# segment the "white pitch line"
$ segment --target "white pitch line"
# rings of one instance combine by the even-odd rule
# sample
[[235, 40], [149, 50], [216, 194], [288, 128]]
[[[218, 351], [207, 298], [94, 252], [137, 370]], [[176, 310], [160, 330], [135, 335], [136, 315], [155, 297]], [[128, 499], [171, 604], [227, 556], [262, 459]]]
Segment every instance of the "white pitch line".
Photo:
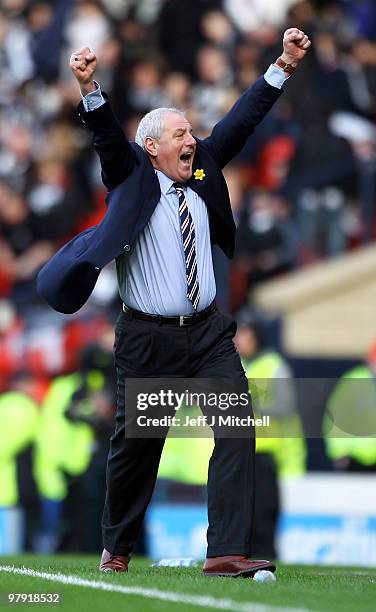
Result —
[[308, 608], [297, 608], [276, 606], [250, 602], [241, 602], [226, 598], [218, 599], [208, 595], [200, 596], [198, 595], [194, 596], [187, 594], [140, 587], [129, 587], [112, 583], [101, 581], [82, 579], [76, 576], [58, 573], [56, 574], [37, 571], [24, 567], [20, 568], [13, 566], [0, 566], [0, 572], [5, 572], [16, 574], [25, 575], [64, 584], [121, 593], [127, 595], [135, 595], [149, 599], [154, 599], [183, 604], [191, 604], [199, 607], [210, 608], [218, 610], [227, 610], [235, 612], [308, 612]]

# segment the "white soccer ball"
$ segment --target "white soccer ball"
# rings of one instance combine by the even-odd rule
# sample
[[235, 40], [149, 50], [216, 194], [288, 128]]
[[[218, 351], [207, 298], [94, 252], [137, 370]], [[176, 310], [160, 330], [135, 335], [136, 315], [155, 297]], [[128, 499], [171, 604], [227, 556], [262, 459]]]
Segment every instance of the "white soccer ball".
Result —
[[266, 570], [259, 570], [254, 574], [253, 579], [257, 582], [275, 582], [276, 578], [275, 574], [270, 571]]

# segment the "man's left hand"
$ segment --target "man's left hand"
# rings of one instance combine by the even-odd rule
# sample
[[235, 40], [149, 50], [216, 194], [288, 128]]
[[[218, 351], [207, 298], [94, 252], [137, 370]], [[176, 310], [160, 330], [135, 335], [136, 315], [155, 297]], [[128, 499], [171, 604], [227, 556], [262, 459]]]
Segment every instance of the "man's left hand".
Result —
[[284, 32], [283, 43], [283, 52], [280, 58], [286, 63], [295, 66], [302, 60], [311, 45], [311, 42], [306, 34], [302, 31], [296, 28], [290, 28]]

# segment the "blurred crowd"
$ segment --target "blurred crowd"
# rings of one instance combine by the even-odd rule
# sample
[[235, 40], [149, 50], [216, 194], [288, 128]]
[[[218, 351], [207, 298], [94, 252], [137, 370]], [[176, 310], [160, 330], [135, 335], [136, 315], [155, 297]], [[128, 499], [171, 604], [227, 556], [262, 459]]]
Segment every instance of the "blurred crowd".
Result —
[[[287, 90], [225, 172], [238, 231], [235, 258], [229, 263], [218, 250], [213, 252], [220, 305], [235, 314], [246, 302], [258, 283], [357, 247], [375, 239], [376, 99], [376, 3], [371, 0], [131, 0], [2, 0], [0, 7], [0, 395], [4, 416], [8, 400], [20, 402], [20, 419], [31, 425], [22, 448], [35, 441], [35, 412], [43, 404], [44, 428], [49, 428], [49, 404], [70, 424], [75, 421], [90, 428], [78, 443], [86, 449], [84, 459], [77, 450], [78, 465], [59, 465], [58, 471], [68, 474], [83, 473], [99, 453], [85, 490], [87, 504], [95, 493], [91, 486], [100, 473], [103, 482], [106, 451], [103, 434], [111, 430], [114, 407], [114, 387], [86, 373], [105, 370], [112, 343], [112, 324], [119, 309], [115, 270], [112, 265], [105, 269], [88, 304], [71, 318], [56, 313], [40, 301], [35, 290], [35, 276], [42, 265], [70, 236], [101, 220], [105, 207], [105, 191], [101, 181], [99, 165], [87, 131], [78, 118], [79, 89], [68, 67], [71, 52], [87, 45], [98, 55], [97, 81], [109, 96], [115, 112], [129, 138], [133, 139], [140, 116], [158, 106], [176, 106], [185, 110], [197, 136], [204, 138], [237, 98], [280, 55], [283, 31], [292, 25], [306, 31], [313, 43], [304, 61], [286, 85]], [[40, 434], [38, 444], [44, 458], [37, 467], [40, 491], [46, 500], [43, 509], [44, 533], [59, 520], [60, 505], [48, 505], [47, 499], [63, 500], [66, 492], [56, 473], [51, 475], [43, 462], [58, 448], [45, 447]], [[86, 368], [85, 355], [94, 345], [95, 360]], [[22, 398], [32, 398], [33, 405], [23, 406], [29, 420], [22, 415]], [[104, 500], [96, 499], [92, 505], [100, 509]], [[43, 551], [43, 541], [33, 545]]]

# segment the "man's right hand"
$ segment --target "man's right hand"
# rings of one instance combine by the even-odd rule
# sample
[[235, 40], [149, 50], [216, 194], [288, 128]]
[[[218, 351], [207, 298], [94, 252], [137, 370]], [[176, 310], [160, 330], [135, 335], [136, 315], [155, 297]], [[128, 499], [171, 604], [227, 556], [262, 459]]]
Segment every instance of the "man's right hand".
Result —
[[93, 80], [93, 76], [96, 68], [97, 62], [95, 54], [87, 47], [84, 47], [71, 54], [70, 61], [70, 67], [79, 84], [83, 96], [95, 90], [96, 86]]

